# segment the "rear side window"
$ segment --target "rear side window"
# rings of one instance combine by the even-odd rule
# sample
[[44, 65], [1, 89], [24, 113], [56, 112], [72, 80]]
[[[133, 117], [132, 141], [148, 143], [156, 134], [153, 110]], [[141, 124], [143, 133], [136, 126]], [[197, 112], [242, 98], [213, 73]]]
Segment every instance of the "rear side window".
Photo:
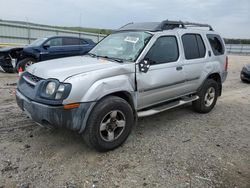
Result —
[[85, 40], [81, 39], [80, 38], [81, 44], [88, 44]]
[[166, 36], [158, 38], [145, 57], [145, 59], [151, 60], [150, 61], [154, 64], [159, 64], [164, 63], [173, 62], [177, 60], [179, 56], [179, 52], [178, 47], [177, 40], [175, 36]]
[[207, 34], [207, 37], [211, 46], [213, 52], [215, 56], [223, 55], [225, 51], [225, 50], [221, 37], [218, 35], [211, 34]]
[[186, 34], [182, 36], [182, 41], [184, 49], [185, 57], [188, 60], [192, 59], [196, 59], [205, 57], [206, 51], [206, 49], [203, 41], [201, 36], [198, 34]]
[[63, 44], [64, 46], [73, 45], [80, 45], [81, 43], [79, 39], [77, 38], [63, 38]]

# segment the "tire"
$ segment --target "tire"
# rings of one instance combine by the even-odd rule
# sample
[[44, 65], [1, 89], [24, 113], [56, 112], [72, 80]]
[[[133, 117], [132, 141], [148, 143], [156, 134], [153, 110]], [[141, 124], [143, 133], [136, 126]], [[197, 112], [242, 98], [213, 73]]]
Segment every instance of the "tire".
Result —
[[15, 69], [11, 67], [7, 67], [1, 66], [3, 70], [7, 73], [15, 73]]
[[211, 79], [207, 79], [204, 83], [201, 89], [198, 93], [199, 99], [193, 102], [193, 107], [194, 111], [198, 112], [199, 113], [207, 113], [211, 111], [214, 107], [217, 101], [218, 96], [219, 92], [218, 87], [219, 89], [218, 84], [215, 80]]
[[124, 143], [129, 135], [134, 125], [134, 118], [133, 111], [130, 105], [123, 99], [119, 97], [113, 96], [108, 96], [99, 101], [93, 109], [87, 122], [87, 126], [83, 134], [83, 138], [87, 144], [97, 150], [97, 151], [104, 152], [115, 149]]
[[36, 60], [33, 58], [26, 58], [18, 62], [16, 69], [17, 67], [17, 73], [19, 69], [21, 67], [23, 71], [25, 71], [27, 67], [31, 65], [32, 64], [36, 63]]

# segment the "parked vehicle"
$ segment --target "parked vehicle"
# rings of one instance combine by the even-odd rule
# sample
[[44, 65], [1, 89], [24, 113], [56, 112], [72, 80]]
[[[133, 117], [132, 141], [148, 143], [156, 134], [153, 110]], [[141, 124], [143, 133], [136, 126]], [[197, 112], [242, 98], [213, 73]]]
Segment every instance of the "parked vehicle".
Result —
[[18, 59], [17, 68], [18, 69], [21, 67], [24, 71], [26, 67], [37, 62], [53, 59], [72, 56], [83, 55], [90, 51], [95, 45], [95, 43], [90, 39], [85, 39], [77, 37], [59, 36], [53, 36], [55, 37], [43, 38], [38, 39], [23, 49]]
[[[30, 66], [20, 78], [16, 93], [17, 103], [22, 110], [38, 124], [48, 127], [58, 128], [65, 127], [79, 132], [88, 144], [99, 151], [106, 151], [114, 149], [121, 145], [128, 137], [138, 117], [149, 116], [191, 102], [195, 111], [201, 113], [208, 113], [213, 109], [219, 96], [222, 92], [222, 84], [227, 76], [227, 59], [224, 41], [209, 25], [168, 21], [149, 23], [132, 23], [126, 25], [104, 39], [91, 50], [88, 55], [47, 61]], [[194, 27], [206, 27], [210, 30], [192, 28]]]
[[21, 47], [14, 47], [10, 48], [0, 48], [0, 65], [5, 72], [10, 73], [14, 73], [15, 71], [16, 62], [18, 57], [19, 57], [20, 53], [21, 52], [23, 48]]
[[250, 84], [250, 64], [245, 65], [242, 69], [241, 74], [240, 76], [242, 81], [245, 82], [249, 82]]

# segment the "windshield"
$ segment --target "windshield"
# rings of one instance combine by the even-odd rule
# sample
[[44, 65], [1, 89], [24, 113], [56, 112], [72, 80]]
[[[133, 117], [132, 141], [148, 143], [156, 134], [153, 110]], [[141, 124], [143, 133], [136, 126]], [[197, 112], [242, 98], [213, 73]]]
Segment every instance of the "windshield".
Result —
[[44, 42], [49, 38], [40, 38], [34, 41], [30, 44], [27, 46], [39, 46], [43, 44], [43, 42]]
[[152, 36], [150, 33], [144, 32], [118, 32], [120, 33], [115, 33], [108, 36], [95, 46], [90, 52], [90, 54], [97, 56], [105, 57], [107, 58], [111, 58], [129, 61], [135, 61], [148, 42]]

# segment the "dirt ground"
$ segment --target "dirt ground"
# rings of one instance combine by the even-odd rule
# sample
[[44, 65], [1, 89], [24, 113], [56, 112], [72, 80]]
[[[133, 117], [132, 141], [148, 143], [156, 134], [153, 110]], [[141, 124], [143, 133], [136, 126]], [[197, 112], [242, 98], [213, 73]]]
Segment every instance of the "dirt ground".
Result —
[[190, 105], [164, 112], [154, 116], [141, 119], [124, 145], [116, 150], [106, 153], [99, 153], [87, 147], [79, 134], [65, 130], [51, 130], [38, 126], [25, 116], [16, 105], [14, 92], [17, 75], [0, 72], [0, 183], [0, 188], [20, 187], [24, 188], [33, 187], [45, 188], [50, 187], [132, 187], [209, 187], [250, 187], [250, 84], [243, 84], [239, 78], [242, 65], [250, 62], [250, 56], [229, 56], [229, 75], [223, 89], [223, 94], [212, 113], [203, 115], [193, 112]]

